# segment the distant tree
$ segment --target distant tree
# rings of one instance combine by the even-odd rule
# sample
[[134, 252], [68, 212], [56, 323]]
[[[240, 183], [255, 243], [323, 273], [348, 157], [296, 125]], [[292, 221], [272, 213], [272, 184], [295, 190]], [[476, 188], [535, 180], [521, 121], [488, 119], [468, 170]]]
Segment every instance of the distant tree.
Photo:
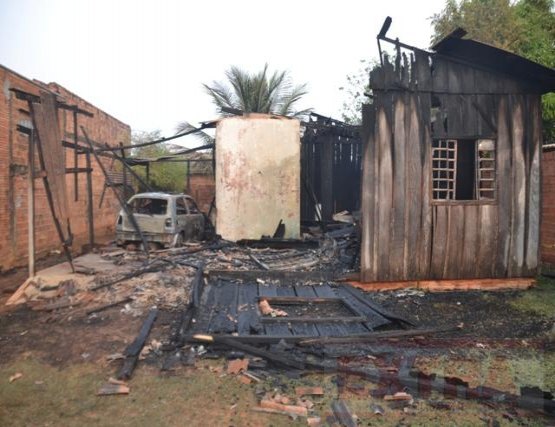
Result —
[[462, 27], [467, 31], [470, 38], [507, 50], [514, 51], [521, 37], [523, 29], [515, 9], [510, 0], [447, 0], [444, 9], [439, 13], [433, 15], [432, 20], [434, 31], [432, 38], [432, 44], [437, 42], [458, 27]]
[[238, 110], [248, 113], [263, 113], [296, 116], [307, 114], [310, 110], [297, 111], [292, 107], [307, 93], [306, 84], [293, 85], [288, 71], [276, 71], [268, 76], [268, 64], [266, 64], [261, 72], [252, 74], [245, 71], [236, 66], [232, 66], [225, 74], [227, 80], [223, 82], [214, 81], [211, 85], [205, 84], [203, 86], [222, 116], [232, 115], [226, 110]]
[[[178, 162], [154, 162], [150, 164], [150, 185], [155, 189], [159, 191], [172, 192], [183, 192], [185, 185], [186, 173], [187, 175], [186, 163]], [[132, 150], [132, 156], [142, 158], [156, 158], [172, 154], [175, 150], [176, 146], [168, 144], [162, 143], [143, 147], [139, 147]], [[139, 144], [157, 140], [163, 138], [159, 129], [154, 131], [148, 132], [133, 131], [132, 136], [132, 144]], [[136, 166], [132, 169], [142, 178], [146, 178], [146, 171], [144, 166]], [[176, 147], [182, 149], [184, 147]]]
[[[551, 68], [555, 68], [555, 16], [553, 0], [521, 0], [514, 2], [507, 0], [447, 0], [444, 9], [432, 17], [432, 23], [434, 31], [432, 38], [432, 44], [441, 39], [457, 27], [462, 27], [467, 31], [468, 37], [512, 52]], [[542, 96], [542, 103], [545, 141], [555, 141], [555, 94], [551, 93]]]
[[349, 124], [356, 125], [360, 125], [362, 120], [362, 105], [371, 101], [367, 95], [371, 92], [369, 85], [369, 75], [372, 68], [377, 64], [377, 60], [369, 60], [361, 59], [360, 66], [357, 72], [347, 75], [345, 86], [338, 88], [346, 95], [342, 107], [342, 120]]

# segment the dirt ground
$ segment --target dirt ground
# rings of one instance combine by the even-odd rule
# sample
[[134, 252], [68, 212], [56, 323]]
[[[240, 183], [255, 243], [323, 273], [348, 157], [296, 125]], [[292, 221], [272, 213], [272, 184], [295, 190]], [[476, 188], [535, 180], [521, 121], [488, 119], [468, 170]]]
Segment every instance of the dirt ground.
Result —
[[[277, 392], [295, 398], [294, 388], [302, 384], [324, 386], [325, 396], [312, 398], [314, 414], [320, 416], [324, 426], [329, 420], [331, 401], [342, 398], [359, 419], [358, 425], [548, 425], [555, 421], [541, 414], [494, 403], [485, 404], [446, 397], [438, 394], [423, 398], [415, 396], [414, 403], [404, 408], [393, 408], [381, 398], [371, 396], [378, 386], [360, 378], [328, 374], [311, 374], [294, 379], [274, 370], [259, 383], [242, 384], [236, 376], [226, 374], [226, 358], [214, 360], [197, 358], [193, 366], [180, 366], [169, 372], [160, 372], [161, 358], [141, 361], [129, 383], [131, 391], [127, 396], [96, 396], [97, 389], [120, 368], [121, 361], [108, 361], [108, 356], [121, 353], [134, 338], [142, 322], [142, 317], [134, 317], [114, 307], [95, 317], [53, 319], [49, 313], [33, 311], [24, 305], [9, 309], [3, 305], [9, 294], [2, 293], [0, 313], [0, 425], [227, 425], [231, 426], [286, 425], [307, 425], [304, 418], [293, 420], [285, 416], [252, 411], [264, 393]], [[374, 294], [375, 301], [417, 323], [421, 327], [463, 325], [460, 331], [433, 337], [384, 341], [373, 346], [375, 351], [361, 357], [366, 363], [398, 370], [403, 359], [412, 358], [414, 367], [424, 372], [459, 377], [473, 386], [483, 385], [518, 394], [520, 386], [535, 386], [555, 392], [555, 281], [541, 279], [538, 286], [528, 291], [510, 292], [478, 292], [424, 293], [410, 290]], [[149, 339], [163, 341], [168, 335], [177, 312], [162, 311]], [[7, 275], [0, 282], [5, 290], [16, 288]], [[10, 383], [9, 377], [20, 372], [22, 377]], [[383, 409], [383, 416], [374, 413], [377, 406]]]

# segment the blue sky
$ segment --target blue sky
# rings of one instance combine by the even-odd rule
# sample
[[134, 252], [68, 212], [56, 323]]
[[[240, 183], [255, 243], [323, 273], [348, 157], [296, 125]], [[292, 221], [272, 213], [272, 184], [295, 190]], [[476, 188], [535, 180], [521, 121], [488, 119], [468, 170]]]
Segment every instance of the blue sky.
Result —
[[[200, 84], [223, 79], [223, 73], [232, 64], [257, 72], [267, 61], [272, 69], [288, 69], [295, 82], [308, 82], [310, 92], [298, 107], [311, 107], [321, 114], [339, 117], [345, 94], [338, 89], [344, 85], [346, 75], [357, 71], [361, 59], [377, 58], [376, 36], [386, 16], [392, 16], [393, 22], [388, 35], [417, 46], [428, 48], [432, 31], [429, 17], [443, 9], [444, 0], [415, 1], [344, 1], [339, 2], [285, 1], [274, 2], [252, 1], [205, 1], [200, 2], [123, 0], [0, 0], [0, 63], [28, 77], [47, 82], [55, 81], [138, 130], [160, 129], [167, 135], [173, 133], [176, 123], [184, 119], [194, 123], [215, 118], [215, 110]], [[195, 141], [185, 141], [184, 145], [193, 145]]]

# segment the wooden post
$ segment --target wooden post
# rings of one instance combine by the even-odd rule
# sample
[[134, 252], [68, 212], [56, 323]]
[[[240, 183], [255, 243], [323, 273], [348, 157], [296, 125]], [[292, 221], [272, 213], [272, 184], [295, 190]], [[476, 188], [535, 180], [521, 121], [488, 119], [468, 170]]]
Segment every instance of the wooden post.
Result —
[[34, 277], [36, 273], [35, 268], [35, 206], [34, 167], [34, 129], [29, 136], [28, 159], [28, 263], [29, 277]]
[[148, 244], [132, 212], [126, 202], [115, 188], [105, 168], [87, 135], [85, 128], [81, 125], [81, 130], [84, 136], [89, 149], [89, 152], [92, 153], [109, 186], [118, 200], [122, 208], [125, 212], [134, 229], [140, 237], [143, 244], [143, 250], [148, 257], [149, 255]]
[[187, 194], [191, 195], [190, 182], [190, 160], [189, 158], [186, 162], [186, 166], [187, 170], [186, 175], [186, 190]]
[[[39, 162], [41, 170], [43, 182], [47, 198], [48, 203], [51, 213], [59, 238], [62, 243], [63, 249], [70, 266], [73, 273], [75, 272], [71, 253], [63, 232], [59, 219], [56, 215], [54, 204], [49, 181], [46, 172], [45, 162], [40, 137], [37, 132], [36, 136], [36, 140], [38, 151]], [[28, 106], [31, 117], [33, 128], [33, 135], [35, 135], [34, 130], [37, 129], [34, 106], [32, 101], [28, 99]]]
[[334, 154], [334, 137], [330, 134], [323, 137], [321, 156], [321, 182], [320, 180], [321, 188], [321, 212], [322, 220], [325, 222], [331, 221], [334, 212], [333, 199], [333, 176]]
[[150, 185], [150, 162], [149, 162], [147, 163], [146, 164], [146, 183]]
[[93, 203], [93, 198], [92, 177], [91, 154], [89, 150], [87, 150], [86, 153], [87, 182], [87, 214], [88, 224], [89, 240], [90, 250], [94, 247], [95, 242], [94, 233], [94, 226]]
[[[127, 171], [124, 165], [123, 166], [123, 192], [122, 190], [123, 198], [126, 202], [128, 198], [127, 195]], [[126, 162], [125, 161], [125, 149], [121, 148], [121, 153], [122, 163]], [[119, 147], [123, 147], [123, 145], [120, 141]]]
[[[74, 143], [76, 148], [78, 145], [78, 138], [77, 131], [78, 133], [77, 120], [77, 111], [73, 109], [73, 123]], [[78, 202], [78, 172], [76, 171], [74, 174], [74, 200]], [[78, 166], [78, 153], [75, 147], [73, 151], [74, 153], [74, 168], [77, 170]]]

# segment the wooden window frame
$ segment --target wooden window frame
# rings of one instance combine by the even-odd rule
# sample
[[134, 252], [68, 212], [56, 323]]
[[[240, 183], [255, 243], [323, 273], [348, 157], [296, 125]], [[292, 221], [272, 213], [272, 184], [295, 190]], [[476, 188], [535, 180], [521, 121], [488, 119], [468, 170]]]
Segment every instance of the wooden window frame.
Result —
[[[443, 138], [433, 138], [430, 145], [430, 151], [429, 156], [431, 163], [431, 172], [429, 190], [432, 205], [498, 205], [498, 142], [496, 137], [489, 136], [479, 137], [471, 137]], [[477, 199], [469, 200], [445, 199], [434, 199], [436, 191], [445, 191], [452, 192], [454, 198], [456, 195], [456, 182], [457, 144], [462, 140], [473, 140], [475, 143], [476, 157], [475, 174], [475, 191], [477, 195]], [[437, 157], [434, 158], [435, 150], [443, 149], [443, 147], [434, 148], [434, 143], [444, 141], [455, 142], [454, 166], [451, 172], [453, 175], [453, 189], [439, 189], [433, 185], [435, 182], [439, 182], [442, 178], [434, 178], [434, 172], [441, 172], [441, 169], [434, 168], [434, 161], [445, 161]], [[480, 158], [479, 141], [488, 140], [493, 141], [493, 150], [487, 150], [493, 152], [493, 186], [491, 190], [494, 193], [492, 198], [480, 198], [480, 183], [484, 181], [480, 176]]]

